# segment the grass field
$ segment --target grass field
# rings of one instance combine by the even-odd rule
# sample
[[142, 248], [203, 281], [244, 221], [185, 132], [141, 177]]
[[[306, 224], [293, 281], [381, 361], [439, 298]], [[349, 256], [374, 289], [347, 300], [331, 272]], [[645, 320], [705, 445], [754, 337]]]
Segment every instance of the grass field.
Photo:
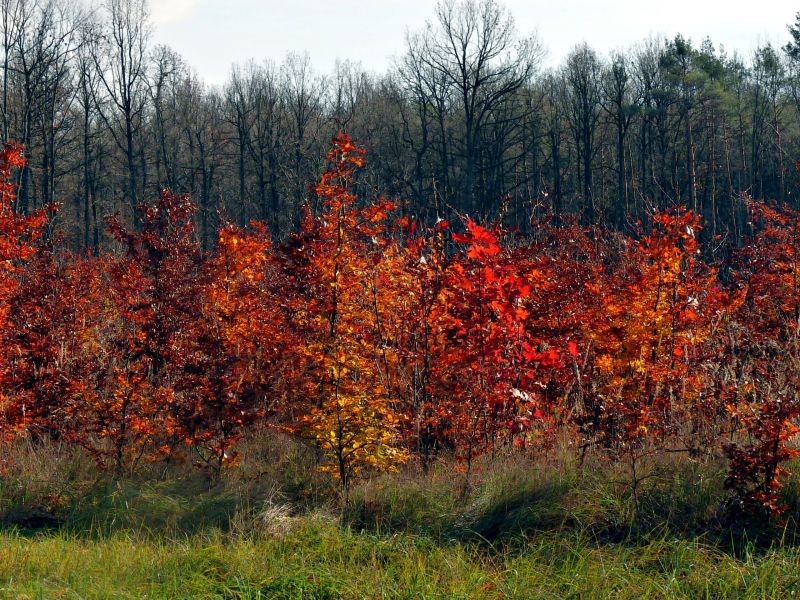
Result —
[[581, 535], [535, 535], [519, 547], [488, 552], [476, 546], [462, 543], [438, 544], [423, 536], [356, 533], [320, 518], [301, 519], [287, 536], [234, 538], [219, 534], [198, 534], [176, 539], [119, 533], [98, 539], [61, 534], [26, 537], [7, 533], [0, 537], [0, 588], [4, 597], [59, 598], [153, 597], [158, 598], [564, 598], [788, 598], [800, 592], [800, 553], [793, 549], [772, 550], [762, 553], [747, 552], [739, 559], [700, 542], [664, 538], [644, 540], [637, 544], [599, 544]]
[[797, 482], [793, 481], [784, 490], [791, 518], [781, 527], [726, 522], [722, 517], [721, 465], [683, 461], [651, 466], [635, 508], [624, 470], [597, 463], [582, 466], [567, 462], [557, 467], [544, 461], [485, 461], [464, 497], [463, 482], [445, 459], [426, 475], [412, 469], [359, 484], [343, 510], [330, 483], [314, 472], [312, 461], [297, 448], [258, 445], [273, 460], [246, 459], [241, 467], [213, 484], [185, 465], [157, 475], [155, 469], [124, 478], [96, 477], [84, 457], [52, 447], [23, 452], [0, 481], [0, 508], [6, 524], [0, 531], [0, 597], [15, 598], [638, 598], [789, 598], [800, 595], [800, 551], [795, 530]]

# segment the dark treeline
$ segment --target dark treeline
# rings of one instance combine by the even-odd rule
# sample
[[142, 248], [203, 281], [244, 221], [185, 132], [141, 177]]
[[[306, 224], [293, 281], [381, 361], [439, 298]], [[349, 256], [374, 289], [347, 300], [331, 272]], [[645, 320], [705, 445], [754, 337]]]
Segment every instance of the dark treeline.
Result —
[[370, 159], [362, 183], [374, 192], [405, 200], [404, 209], [429, 222], [454, 211], [482, 219], [500, 219], [524, 230], [533, 216], [579, 214], [584, 222], [621, 228], [656, 209], [682, 203], [705, 217], [707, 235], [720, 236], [717, 247], [736, 242], [745, 221], [736, 201], [744, 194], [799, 206], [800, 178], [793, 164], [800, 155], [800, 30], [791, 26], [785, 48], [765, 44], [748, 57], [725, 53], [710, 40], [648, 39], [626, 51], [603, 57], [586, 44], [576, 45], [558, 69], [542, 70], [542, 48], [537, 38], [520, 36], [511, 14], [495, 0], [440, 1], [426, 28], [409, 34], [406, 51], [386, 74], [372, 74], [349, 62], [339, 62], [332, 74], [318, 74], [306, 55], [288, 54], [281, 62], [265, 61], [234, 65], [224, 87], [209, 87], [171, 47], [153, 45], [146, 0], [111, 0], [89, 7], [77, 0], [1, 0], [2, 128], [4, 138], [24, 143], [29, 161], [19, 174], [18, 212], [26, 213], [55, 201], [63, 204], [56, 221], [70, 247], [99, 248], [106, 238], [103, 216], [116, 212], [136, 226], [135, 205], [166, 187], [191, 194], [198, 205], [198, 231], [205, 246], [211, 245], [221, 217], [239, 224], [264, 218], [279, 238], [295, 226], [310, 183], [317, 179], [329, 140], [336, 131], [346, 131], [368, 148]]

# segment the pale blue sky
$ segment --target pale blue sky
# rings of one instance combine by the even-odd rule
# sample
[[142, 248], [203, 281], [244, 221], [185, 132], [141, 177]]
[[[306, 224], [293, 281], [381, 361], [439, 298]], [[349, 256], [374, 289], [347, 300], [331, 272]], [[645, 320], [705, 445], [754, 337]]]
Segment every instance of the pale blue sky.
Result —
[[[329, 72], [337, 58], [360, 61], [365, 68], [380, 72], [387, 68], [393, 56], [403, 53], [406, 28], [419, 29], [433, 14], [434, 0], [151, 0], [156, 41], [174, 46], [208, 83], [220, 84], [225, 81], [232, 63], [270, 58], [280, 62], [288, 51], [299, 52], [308, 51], [317, 72]], [[790, 0], [735, 0], [731, 1], [681, 0], [644, 1], [640, 0], [508, 0], [506, 4], [514, 16], [520, 33], [537, 31], [548, 52], [547, 64], [557, 64], [575, 43], [586, 41], [603, 53], [616, 48], [625, 48], [653, 34], [673, 35], [680, 32], [698, 42], [708, 34], [716, 44], [747, 55], [764, 39], [780, 46], [787, 40], [786, 26], [800, 9], [800, 3]]]

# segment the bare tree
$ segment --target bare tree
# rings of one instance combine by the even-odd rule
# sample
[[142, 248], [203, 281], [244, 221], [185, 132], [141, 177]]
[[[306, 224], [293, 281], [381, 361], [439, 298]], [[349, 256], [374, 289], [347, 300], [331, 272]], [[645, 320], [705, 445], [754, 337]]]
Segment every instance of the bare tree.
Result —
[[281, 147], [285, 132], [285, 97], [281, 94], [279, 74], [274, 64], [269, 61], [258, 67], [252, 64], [247, 81], [247, 88], [252, 114], [247, 142], [247, 149], [255, 170], [260, 217], [271, 224], [273, 234], [279, 235], [283, 215], [280, 189], [278, 184], [280, 177]]
[[83, 248], [93, 248], [95, 252], [99, 252], [100, 240], [100, 230], [98, 216], [98, 185], [101, 148], [101, 129], [96, 101], [99, 95], [100, 85], [99, 74], [96, 69], [93, 57], [98, 53], [96, 47], [100, 42], [100, 29], [95, 21], [89, 20], [80, 28], [81, 43], [76, 58], [77, 80], [77, 103], [79, 110], [81, 129], [81, 186], [83, 226]]
[[151, 129], [154, 140], [154, 157], [156, 176], [159, 187], [176, 188], [178, 184], [177, 175], [177, 163], [179, 150], [176, 138], [175, 123], [177, 89], [186, 76], [186, 69], [182, 57], [170, 47], [160, 44], [153, 51], [150, 59], [152, 66], [151, 71], [152, 75], [148, 81], [149, 100], [152, 107]]
[[294, 208], [300, 207], [305, 198], [306, 185], [311, 179], [312, 173], [317, 170], [310, 167], [311, 156], [320, 154], [319, 149], [320, 135], [327, 120], [324, 113], [324, 91], [326, 87], [326, 81], [315, 74], [308, 54], [299, 55], [290, 53], [286, 58], [281, 68], [282, 76], [282, 91], [287, 117], [287, 141], [291, 149], [288, 171]]
[[214, 238], [213, 230], [217, 227], [218, 206], [214, 190], [224, 151], [223, 147], [221, 107], [222, 100], [219, 94], [208, 90], [195, 73], [184, 77], [181, 88], [179, 122], [185, 136], [187, 151], [183, 152], [183, 168], [188, 174], [189, 190], [199, 207], [199, 224], [200, 240], [204, 248], [209, 248]]
[[139, 173], [137, 145], [148, 94], [146, 66], [146, 53], [151, 31], [146, 0], [108, 0], [104, 6], [106, 19], [103, 43], [97, 46], [94, 59], [108, 103], [97, 102], [104, 109], [99, 112], [116, 145], [123, 155], [127, 173], [126, 198], [130, 207], [134, 223], [138, 224], [137, 206], [140, 200], [138, 183]]
[[3, 81], [2, 102], [3, 140], [8, 142], [10, 133], [9, 100], [9, 90], [11, 82], [11, 64], [20, 40], [28, 24], [32, 7], [32, 3], [26, 0], [2, 0], [0, 3], [2, 34], [3, 69], [2, 73]]
[[564, 106], [566, 102], [566, 88], [564, 78], [558, 73], [551, 72], [546, 74], [542, 81], [542, 86], [544, 125], [549, 146], [549, 154], [550, 176], [552, 195], [552, 210], [558, 222], [564, 212], [564, 197], [563, 172], [566, 165], [563, 154], [564, 139], [567, 131]]
[[461, 143], [461, 189], [466, 207], [471, 210], [477, 209], [476, 191], [479, 151], [478, 146], [482, 131], [493, 110], [510, 95], [529, 83], [541, 56], [541, 48], [536, 37], [519, 38], [514, 20], [506, 8], [494, 0], [443, 0], [437, 4], [435, 11], [436, 21], [427, 25], [424, 35], [417, 39], [419, 47], [409, 46], [410, 62], [419, 61], [442, 77], [451, 89], [460, 111]]
[[231, 135], [236, 140], [236, 166], [238, 199], [237, 212], [237, 220], [243, 226], [247, 221], [248, 209], [246, 199], [248, 140], [250, 125], [251, 104], [247, 94], [246, 77], [239, 65], [234, 65], [229, 79], [224, 89], [225, 104], [224, 102], [225, 119], [233, 131]]
[[579, 178], [581, 182], [582, 210], [585, 221], [594, 224], [597, 213], [596, 197], [593, 182], [593, 164], [597, 149], [596, 136], [600, 115], [600, 98], [601, 64], [595, 51], [585, 43], [575, 47], [570, 53], [564, 68], [567, 96], [567, 108], [566, 115], [571, 129], [579, 163]]
[[[21, 170], [17, 209], [25, 213], [34, 205], [52, 202], [55, 183], [57, 155], [60, 141], [68, 138], [69, 127], [62, 127], [68, 119], [71, 104], [74, 97], [72, 58], [79, 44], [77, 32], [85, 14], [76, 3], [70, 1], [44, 0], [40, 2], [21, 2], [14, 6], [16, 23], [11, 28], [18, 28], [18, 32], [10, 35], [15, 43], [7, 49], [4, 105], [6, 136], [23, 142], [29, 163]], [[31, 174], [36, 167], [40, 176], [37, 181], [32, 181]], [[31, 190], [39, 183], [39, 196]], [[35, 163], [31, 159], [35, 154], [39, 160]], [[3, 14], [4, 20], [13, 18]]]
[[639, 109], [634, 93], [627, 57], [619, 51], [612, 55], [611, 60], [603, 75], [602, 92], [600, 101], [616, 133], [616, 172], [617, 198], [613, 213], [618, 225], [623, 226], [625, 216], [629, 214], [631, 209], [629, 202], [630, 197], [628, 183], [626, 157], [626, 140], [629, 129]]
[[439, 200], [448, 203], [450, 192], [450, 142], [448, 132], [448, 124], [451, 102], [449, 77], [424, 57], [425, 33], [408, 34], [407, 41], [408, 49], [399, 68], [399, 77], [405, 93], [409, 107], [401, 112], [404, 125], [404, 140], [414, 154], [415, 164], [416, 198], [419, 207], [424, 207], [428, 189], [425, 180], [427, 164], [434, 161], [425, 159], [430, 148], [438, 154], [438, 168], [431, 168], [431, 195], [434, 201], [435, 214], [439, 215]]

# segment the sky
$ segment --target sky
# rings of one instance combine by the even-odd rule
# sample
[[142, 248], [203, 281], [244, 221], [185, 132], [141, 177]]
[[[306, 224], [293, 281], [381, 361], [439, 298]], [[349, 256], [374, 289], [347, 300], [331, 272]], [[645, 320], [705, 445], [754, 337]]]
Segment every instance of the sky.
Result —
[[[209, 84], [220, 85], [225, 82], [233, 63], [270, 58], [280, 63], [288, 52], [301, 53], [307, 51], [317, 72], [331, 72], [337, 58], [360, 62], [364, 68], [379, 73], [390, 67], [394, 58], [403, 54], [407, 30], [420, 30], [433, 16], [434, 0], [151, 0], [155, 41], [171, 45]], [[717, 46], [748, 56], [759, 44], [769, 41], [779, 47], [789, 39], [786, 26], [794, 21], [800, 6], [795, 0], [714, 0], [507, 0], [505, 4], [514, 16], [520, 34], [536, 33], [548, 52], [544, 66], [557, 66], [573, 46], [584, 41], [602, 53], [626, 48], [652, 35], [673, 36], [680, 33], [698, 43], [708, 35]]]

